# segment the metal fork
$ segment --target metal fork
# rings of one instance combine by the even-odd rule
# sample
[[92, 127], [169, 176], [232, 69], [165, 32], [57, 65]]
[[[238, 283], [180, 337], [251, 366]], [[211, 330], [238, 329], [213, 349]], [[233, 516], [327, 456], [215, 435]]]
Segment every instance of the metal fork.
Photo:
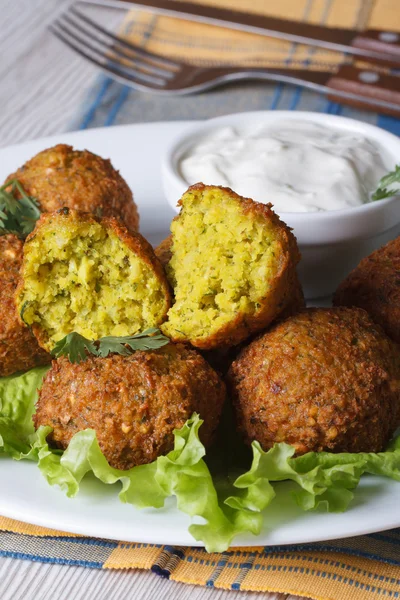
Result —
[[366, 108], [373, 108], [391, 114], [400, 115], [400, 78], [369, 71], [357, 69], [349, 65], [343, 66], [337, 72], [325, 71], [312, 71], [304, 69], [287, 69], [232, 67], [199, 67], [153, 54], [113, 34], [80, 12], [74, 4], [49, 27], [53, 34], [82, 57], [86, 59], [117, 80], [139, 90], [168, 95], [182, 95], [202, 91], [235, 81], [244, 80], [260, 80], [275, 81], [304, 86], [313, 90], [330, 94], [330, 98]]

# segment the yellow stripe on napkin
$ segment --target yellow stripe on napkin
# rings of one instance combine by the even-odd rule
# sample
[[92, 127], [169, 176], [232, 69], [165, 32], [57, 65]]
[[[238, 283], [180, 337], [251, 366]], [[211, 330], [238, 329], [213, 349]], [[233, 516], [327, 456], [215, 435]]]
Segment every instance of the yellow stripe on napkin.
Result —
[[[145, 47], [152, 52], [199, 65], [234, 65], [283, 67], [288, 65], [302, 67], [332, 69], [344, 60], [349, 61], [343, 54], [248, 33], [152, 14], [148, 12], [133, 10], [127, 14], [121, 32], [122, 36], [136, 44]], [[355, 29], [379, 28], [393, 30], [400, 30], [400, 13], [397, 0], [281, 0], [277, 1], [255, 0], [192, 0], [199, 4], [205, 4], [322, 25]]]

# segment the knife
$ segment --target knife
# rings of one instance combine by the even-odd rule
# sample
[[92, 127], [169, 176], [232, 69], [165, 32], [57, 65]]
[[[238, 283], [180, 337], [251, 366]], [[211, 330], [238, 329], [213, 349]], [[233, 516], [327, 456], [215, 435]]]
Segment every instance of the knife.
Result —
[[272, 17], [246, 12], [196, 4], [187, 1], [167, 0], [83, 0], [79, 3], [122, 8], [129, 6], [143, 9], [160, 14], [229, 28], [281, 39], [297, 43], [315, 46], [352, 55], [370, 62], [376, 62], [388, 66], [400, 68], [400, 32], [375, 30], [358, 31], [353, 29], [333, 28]]

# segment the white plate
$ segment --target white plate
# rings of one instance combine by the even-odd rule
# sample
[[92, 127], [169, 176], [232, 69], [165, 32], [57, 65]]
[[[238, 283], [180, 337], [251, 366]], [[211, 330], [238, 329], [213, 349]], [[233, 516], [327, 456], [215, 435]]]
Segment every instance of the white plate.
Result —
[[[89, 477], [82, 483], [79, 495], [74, 499], [69, 499], [58, 489], [49, 486], [33, 463], [23, 462], [18, 463], [3, 457], [0, 461], [0, 515], [51, 528], [90, 536], [136, 542], [178, 545], [198, 545], [188, 533], [190, 518], [176, 510], [173, 500], [162, 510], [147, 509], [139, 511], [131, 506], [120, 503], [117, 496], [118, 486], [107, 486]], [[141, 231], [153, 244], [161, 241], [168, 234], [169, 223], [174, 214], [163, 195], [160, 170], [161, 158], [172, 137], [184, 131], [189, 123], [176, 122], [126, 126], [65, 134], [0, 150], [0, 181], [38, 151], [60, 142], [70, 143], [78, 148], [85, 148], [111, 159], [133, 190], [141, 214]], [[264, 528], [260, 536], [245, 535], [237, 538], [233, 545], [278, 545], [303, 543], [347, 537], [394, 528], [400, 526], [399, 483], [384, 478], [364, 477], [356, 493], [356, 497], [349, 510], [342, 514], [330, 514], [318, 512], [305, 513], [297, 508], [289, 493], [292, 484], [279, 484], [278, 497], [267, 510]]]

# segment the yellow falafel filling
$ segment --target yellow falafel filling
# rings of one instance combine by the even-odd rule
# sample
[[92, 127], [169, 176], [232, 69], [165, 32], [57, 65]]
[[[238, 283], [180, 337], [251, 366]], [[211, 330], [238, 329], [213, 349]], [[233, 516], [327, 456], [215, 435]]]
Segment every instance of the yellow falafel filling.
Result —
[[240, 313], [253, 316], [260, 310], [262, 304], [268, 297], [273, 281], [280, 267], [281, 244], [276, 233], [276, 225], [269, 223], [261, 216], [243, 211], [240, 199], [233, 198], [223, 189], [217, 187], [209, 189], [188, 191], [182, 198], [182, 209], [180, 215], [171, 225], [172, 237], [172, 257], [166, 268], [168, 278], [174, 290], [176, 301], [168, 313], [168, 320], [162, 327], [164, 334], [176, 340], [187, 340], [204, 339], [216, 333]]
[[156, 275], [144, 261], [124, 244], [113, 231], [107, 230], [98, 223], [60, 218], [55, 218], [46, 223], [25, 245], [25, 261], [22, 275], [24, 286], [17, 300], [18, 309], [24, 322], [31, 327], [36, 322], [44, 331], [42, 342], [50, 352], [57, 341], [74, 331], [92, 340], [105, 336], [121, 336], [132, 335], [149, 327], [158, 327], [165, 313], [166, 305], [165, 293]]

